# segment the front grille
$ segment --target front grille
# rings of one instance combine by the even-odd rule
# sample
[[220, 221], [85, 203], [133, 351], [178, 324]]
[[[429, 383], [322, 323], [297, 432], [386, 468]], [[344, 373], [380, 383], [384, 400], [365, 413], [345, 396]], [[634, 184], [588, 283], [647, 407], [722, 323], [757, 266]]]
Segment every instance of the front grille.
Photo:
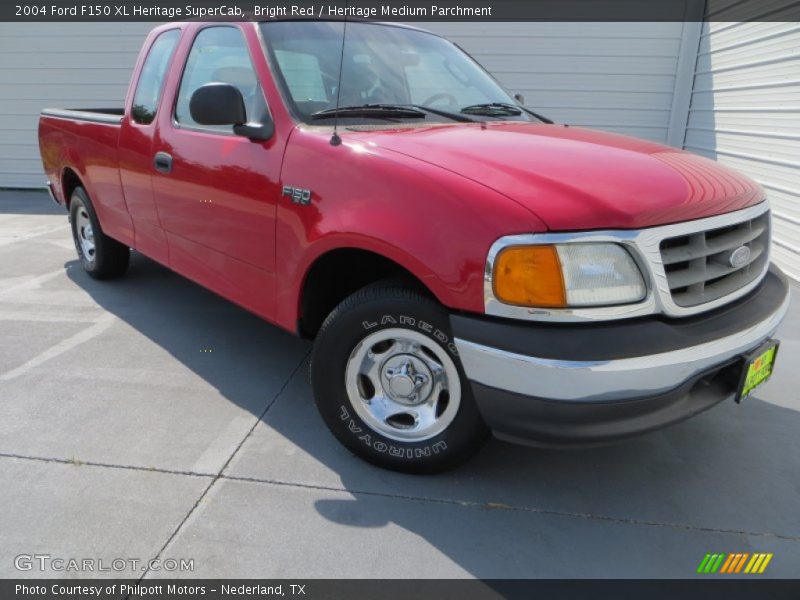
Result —
[[[676, 305], [683, 307], [693, 307], [724, 297], [747, 285], [763, 273], [768, 260], [770, 237], [770, 226], [769, 211], [758, 217], [732, 225], [665, 239], [660, 243], [660, 250], [672, 299]], [[731, 254], [743, 246], [749, 248], [750, 256], [741, 264], [731, 264]]]

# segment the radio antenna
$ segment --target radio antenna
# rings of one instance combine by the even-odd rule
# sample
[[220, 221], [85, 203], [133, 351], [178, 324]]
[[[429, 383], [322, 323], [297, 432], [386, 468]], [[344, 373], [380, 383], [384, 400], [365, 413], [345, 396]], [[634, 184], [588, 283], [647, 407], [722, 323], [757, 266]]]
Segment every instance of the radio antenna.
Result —
[[340, 107], [340, 99], [342, 83], [342, 75], [344, 59], [347, 24], [347, 10], [345, 10], [343, 28], [343, 34], [341, 48], [339, 71], [339, 76], [337, 85], [336, 106], [336, 113], [334, 116], [334, 127], [332, 136], [329, 143], [333, 146], [339, 146], [342, 142], [341, 138], [338, 133], [338, 125], [339, 117], [338, 110]]

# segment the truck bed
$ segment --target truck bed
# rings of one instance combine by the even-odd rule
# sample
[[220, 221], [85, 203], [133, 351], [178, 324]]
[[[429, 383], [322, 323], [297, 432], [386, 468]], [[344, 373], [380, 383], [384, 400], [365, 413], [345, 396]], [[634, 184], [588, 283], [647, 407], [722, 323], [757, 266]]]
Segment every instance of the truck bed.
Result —
[[124, 243], [133, 243], [133, 230], [122, 190], [119, 169], [118, 146], [124, 115], [123, 108], [83, 108], [79, 109], [43, 109], [39, 123], [39, 144], [45, 172], [54, 197], [60, 204], [67, 206], [72, 186], [77, 179], [85, 186], [90, 197], [96, 200], [94, 205], [106, 233]]

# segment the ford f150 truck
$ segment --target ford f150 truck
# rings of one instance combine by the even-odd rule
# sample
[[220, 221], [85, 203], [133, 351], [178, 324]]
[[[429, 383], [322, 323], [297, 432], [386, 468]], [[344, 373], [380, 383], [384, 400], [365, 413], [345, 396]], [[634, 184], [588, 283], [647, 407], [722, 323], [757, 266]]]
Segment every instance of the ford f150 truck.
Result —
[[647, 141], [553, 123], [516, 100], [460, 48], [436, 34], [398, 25], [358, 22], [276, 21], [261, 23], [172, 23], [156, 28], [143, 44], [123, 109], [44, 110], [39, 129], [41, 154], [53, 198], [68, 209], [77, 253], [87, 273], [100, 280], [124, 275], [132, 248], [281, 327], [315, 340], [310, 369], [315, 402], [330, 431], [352, 452], [378, 465], [408, 472], [437, 472], [462, 462], [480, 447], [490, 431], [504, 439], [546, 446], [595, 445], [663, 427], [727, 400], [741, 401], [771, 374], [778, 345], [772, 338], [789, 305], [787, 280], [770, 262], [770, 213], [763, 189], [748, 178], [705, 158]]

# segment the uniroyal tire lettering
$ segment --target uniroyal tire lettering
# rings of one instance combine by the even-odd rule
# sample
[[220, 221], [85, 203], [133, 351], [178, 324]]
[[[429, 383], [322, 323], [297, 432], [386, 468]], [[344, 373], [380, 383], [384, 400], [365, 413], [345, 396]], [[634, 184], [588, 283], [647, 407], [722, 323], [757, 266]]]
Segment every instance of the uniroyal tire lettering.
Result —
[[361, 433], [364, 430], [357, 425], [356, 425], [355, 421], [351, 418], [349, 413], [343, 404], [340, 408], [340, 419], [344, 421], [349, 420], [348, 427], [349, 431], [355, 434]]
[[403, 325], [408, 325], [414, 328], [416, 321], [414, 318], [406, 316], [401, 315], [400, 318], [400, 324]]
[[384, 325], [388, 323], [395, 324], [397, 324], [397, 321], [390, 315], [384, 315], [381, 320], [381, 324]]
[[433, 328], [432, 325], [424, 321], [420, 321], [418, 327], [422, 330], [430, 334]]
[[[391, 456], [410, 459], [418, 458], [429, 457], [433, 454], [439, 454], [447, 449], [447, 445], [445, 441], [441, 440], [432, 445], [423, 447], [409, 448], [398, 447], [384, 442], [380, 440], [373, 441], [372, 436], [367, 433], [358, 437], [363, 443], [374, 450], [379, 453], [387, 453]], [[343, 421], [348, 421], [348, 428], [351, 433], [358, 434], [364, 430], [357, 425], [344, 405], [340, 405], [340, 419]]]
[[368, 330], [373, 328], [377, 326], [379, 324], [376, 322], [363, 321], [362, 326], [363, 324], [363, 328]]
[[448, 336], [438, 329], [437, 329], [433, 332], [433, 336], [438, 340], [444, 344], [446, 344], [449, 340]]

